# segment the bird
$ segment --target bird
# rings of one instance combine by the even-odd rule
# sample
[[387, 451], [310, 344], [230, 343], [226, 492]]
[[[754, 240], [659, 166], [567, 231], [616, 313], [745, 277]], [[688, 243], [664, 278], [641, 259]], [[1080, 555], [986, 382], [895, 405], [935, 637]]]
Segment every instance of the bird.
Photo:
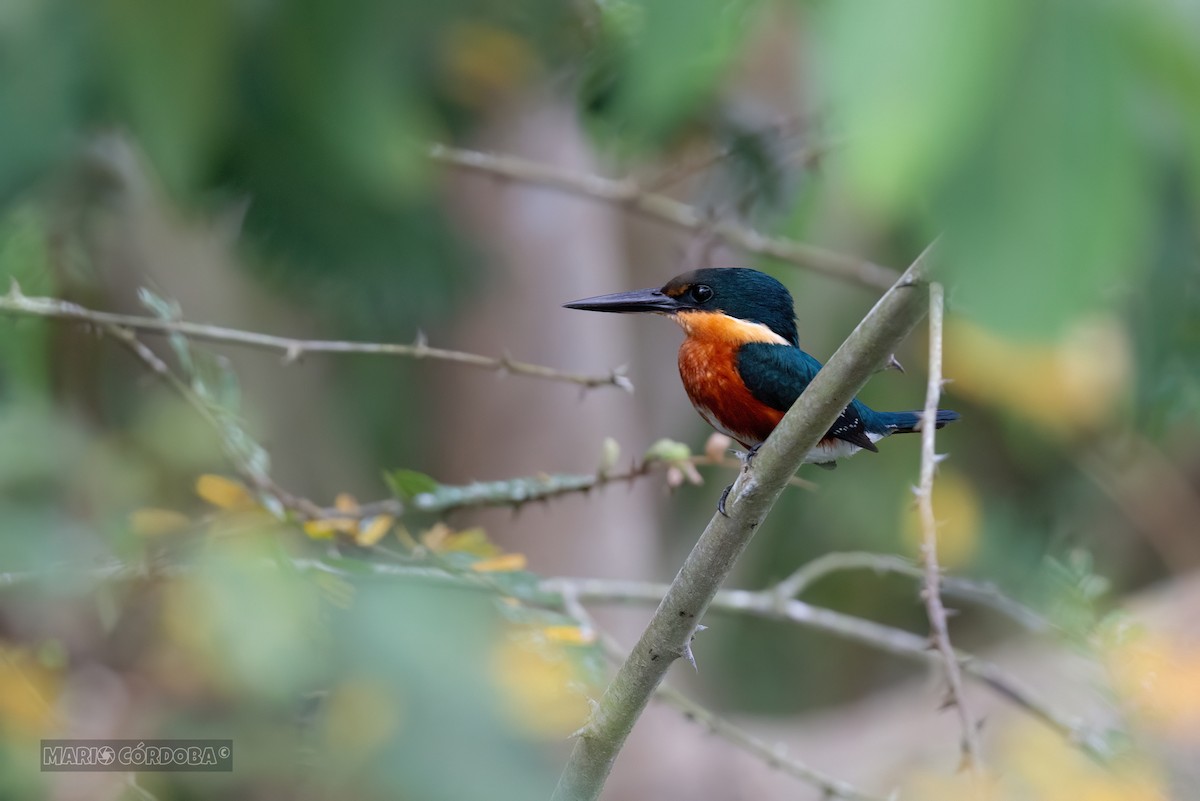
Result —
[[[686, 333], [678, 354], [678, 366], [683, 386], [694, 408], [709, 425], [746, 447], [748, 462], [821, 368], [821, 362], [800, 348], [793, 299], [787, 288], [774, 277], [750, 268], [704, 268], [678, 275], [660, 287], [590, 297], [565, 304], [564, 308], [613, 313], [652, 313], [671, 317]], [[803, 461], [832, 469], [838, 460], [864, 450], [878, 453], [877, 442], [893, 434], [916, 432], [922, 418], [922, 411], [877, 412], [855, 397]], [[959, 419], [957, 411], [938, 409], [935, 418], [937, 429]]]

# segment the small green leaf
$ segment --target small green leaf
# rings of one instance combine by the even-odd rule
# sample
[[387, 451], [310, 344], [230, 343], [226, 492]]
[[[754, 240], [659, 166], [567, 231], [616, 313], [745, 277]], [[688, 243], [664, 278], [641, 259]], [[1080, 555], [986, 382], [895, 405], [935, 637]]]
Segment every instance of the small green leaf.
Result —
[[614, 438], [610, 437], [606, 437], [602, 444], [601, 453], [601, 457], [597, 472], [602, 475], [606, 474], [615, 467], [620, 457], [620, 446]]
[[193, 366], [191, 371], [193, 389], [204, 398], [217, 405], [230, 414], [237, 414], [241, 401], [241, 394], [239, 382], [229, 359], [225, 356], [201, 350], [191, 351]]
[[649, 462], [659, 461], [668, 463], [688, 460], [692, 455], [690, 448], [685, 444], [666, 438], [657, 441], [648, 448], [643, 457], [644, 461]]
[[[176, 322], [182, 319], [182, 310], [177, 302], [162, 297], [146, 287], [139, 287], [138, 292], [138, 301], [155, 316], [162, 320], [170, 322]], [[185, 372], [191, 374], [194, 370], [190, 346], [186, 338], [180, 333], [171, 333], [168, 337], [169, 342]]]
[[440, 486], [436, 480], [422, 472], [405, 469], [399, 469], [384, 473], [384, 480], [395, 496], [404, 501], [409, 501], [421, 494], [436, 492]]
[[181, 310], [178, 303], [165, 299], [146, 287], [140, 287], [137, 292], [139, 302], [157, 317], [166, 321], [178, 321], [181, 316]]

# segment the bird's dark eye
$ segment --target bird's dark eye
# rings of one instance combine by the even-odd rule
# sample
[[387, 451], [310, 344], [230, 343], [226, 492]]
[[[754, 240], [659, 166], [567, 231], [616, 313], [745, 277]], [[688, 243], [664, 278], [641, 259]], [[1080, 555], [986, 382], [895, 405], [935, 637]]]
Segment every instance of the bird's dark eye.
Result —
[[690, 288], [689, 293], [691, 299], [697, 303], [705, 303], [713, 297], [713, 290], [707, 285], [695, 285]]

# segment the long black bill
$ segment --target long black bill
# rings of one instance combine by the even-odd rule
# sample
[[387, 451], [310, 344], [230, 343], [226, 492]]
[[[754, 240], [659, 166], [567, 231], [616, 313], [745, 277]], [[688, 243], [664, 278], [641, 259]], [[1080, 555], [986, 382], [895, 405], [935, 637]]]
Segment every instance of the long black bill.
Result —
[[646, 312], [669, 313], [677, 311], [681, 308], [680, 303], [656, 288], [652, 288], [592, 297], [564, 304], [564, 308], [617, 313], [633, 313]]

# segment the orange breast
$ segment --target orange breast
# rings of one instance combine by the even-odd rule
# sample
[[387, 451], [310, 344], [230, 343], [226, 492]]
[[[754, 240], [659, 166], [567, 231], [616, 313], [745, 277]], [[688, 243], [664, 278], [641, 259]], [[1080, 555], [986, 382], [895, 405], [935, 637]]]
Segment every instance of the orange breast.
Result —
[[680, 348], [678, 361], [681, 378], [686, 391], [697, 411], [712, 425], [747, 447], [752, 447], [765, 440], [784, 414], [754, 399], [738, 375], [736, 368], [736, 353], [741, 343], [710, 337], [689, 336]]

